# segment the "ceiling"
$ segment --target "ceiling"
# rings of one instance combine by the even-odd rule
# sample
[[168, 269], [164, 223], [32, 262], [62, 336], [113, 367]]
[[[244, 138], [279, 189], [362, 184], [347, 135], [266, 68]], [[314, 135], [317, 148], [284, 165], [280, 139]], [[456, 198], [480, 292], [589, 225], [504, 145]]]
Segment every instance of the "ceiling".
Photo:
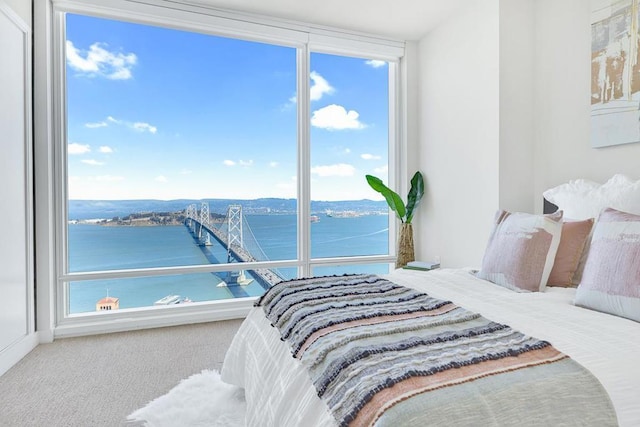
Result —
[[451, 15], [464, 4], [468, 4], [470, 0], [300, 0], [195, 0], [195, 2], [220, 8], [263, 15], [278, 18], [366, 33], [402, 40], [419, 40], [442, 21]]

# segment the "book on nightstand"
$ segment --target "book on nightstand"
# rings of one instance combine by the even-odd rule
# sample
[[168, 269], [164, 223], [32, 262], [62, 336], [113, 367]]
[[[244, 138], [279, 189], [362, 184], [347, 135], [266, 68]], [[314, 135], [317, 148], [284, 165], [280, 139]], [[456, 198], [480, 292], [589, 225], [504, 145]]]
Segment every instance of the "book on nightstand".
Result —
[[410, 262], [402, 268], [407, 269], [427, 271], [439, 268], [440, 264], [436, 262], [413, 261]]

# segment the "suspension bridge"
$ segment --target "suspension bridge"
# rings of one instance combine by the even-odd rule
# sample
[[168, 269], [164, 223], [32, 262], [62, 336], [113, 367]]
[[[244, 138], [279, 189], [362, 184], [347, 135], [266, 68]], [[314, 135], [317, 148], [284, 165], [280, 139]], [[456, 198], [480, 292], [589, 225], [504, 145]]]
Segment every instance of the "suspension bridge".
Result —
[[[212, 220], [208, 203], [203, 202], [198, 210], [198, 204], [191, 204], [186, 208], [185, 224], [198, 244], [205, 247], [213, 245], [213, 241], [225, 248], [227, 255], [226, 263], [234, 263], [268, 261], [267, 257], [257, 241], [249, 225], [243, 216], [241, 205], [230, 205], [223, 220]], [[266, 290], [284, 279], [274, 269], [259, 268], [248, 271], [252, 278]], [[246, 277], [244, 270], [240, 269], [228, 273], [223, 282], [236, 297], [247, 296], [245, 291], [238, 290], [239, 286], [249, 284], [252, 280]]]

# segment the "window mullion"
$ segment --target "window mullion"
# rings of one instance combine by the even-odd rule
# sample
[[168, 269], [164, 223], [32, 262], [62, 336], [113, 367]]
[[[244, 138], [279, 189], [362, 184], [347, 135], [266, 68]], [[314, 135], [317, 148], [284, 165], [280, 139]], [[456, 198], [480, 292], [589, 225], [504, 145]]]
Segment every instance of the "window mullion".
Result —
[[297, 94], [298, 128], [298, 172], [297, 176], [298, 196], [298, 258], [302, 263], [299, 269], [299, 277], [309, 277], [311, 273], [310, 261], [311, 253], [310, 244], [311, 240], [310, 215], [310, 150], [310, 86], [309, 82], [310, 64], [310, 55], [307, 43], [302, 47], [297, 49]]
[[65, 283], [61, 277], [68, 272], [68, 259], [67, 255], [68, 246], [66, 229], [67, 219], [67, 199], [66, 184], [68, 175], [67, 170], [67, 160], [66, 141], [67, 127], [66, 66], [66, 54], [65, 50], [66, 28], [65, 12], [56, 11], [53, 15], [53, 25], [54, 39], [52, 57], [54, 65], [53, 69], [54, 111], [54, 123], [56, 123], [53, 136], [54, 174], [57, 178], [54, 182], [54, 190], [55, 198], [54, 202], [56, 235], [55, 244], [58, 254], [64, 254], [56, 257], [56, 320], [57, 322], [69, 315], [69, 298]]
[[[402, 172], [407, 170], [407, 157], [406, 153], [407, 145], [407, 140], [406, 135], [403, 131], [406, 127], [400, 125], [399, 120], [403, 117], [402, 112], [403, 103], [402, 96], [403, 92], [400, 88], [400, 80], [399, 63], [390, 61], [389, 66], [389, 133], [389, 150], [388, 152], [389, 178], [392, 188], [399, 188], [402, 194], [408, 193], [408, 186], [406, 174]], [[395, 215], [390, 215], [389, 226], [389, 254], [396, 256], [397, 227], [398, 223]]]

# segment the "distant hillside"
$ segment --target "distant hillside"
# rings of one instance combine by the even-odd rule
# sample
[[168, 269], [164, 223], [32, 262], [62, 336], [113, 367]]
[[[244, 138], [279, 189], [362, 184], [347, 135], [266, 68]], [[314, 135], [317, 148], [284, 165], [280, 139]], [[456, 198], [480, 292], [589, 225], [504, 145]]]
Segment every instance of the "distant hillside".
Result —
[[[69, 220], [108, 219], [118, 217], [122, 218], [134, 214], [154, 212], [177, 212], [185, 210], [188, 205], [195, 203], [199, 209], [202, 202], [208, 202], [211, 214], [226, 214], [229, 205], [234, 204], [242, 205], [244, 214], [292, 214], [296, 212], [297, 203], [295, 199], [264, 198], [251, 200], [216, 199], [195, 200], [185, 199], [165, 201], [159, 200], [122, 200], [118, 201], [90, 200], [69, 200]], [[315, 214], [330, 211], [337, 212], [344, 211], [353, 211], [361, 213], [382, 212], [388, 212], [386, 201], [374, 201], [365, 199], [352, 201], [311, 201], [311, 212]]]
[[96, 224], [107, 226], [150, 226], [179, 225], [184, 223], [185, 219], [184, 211], [178, 212], [148, 212], [131, 214], [123, 217], [114, 217], [111, 219], [104, 219], [100, 221]]

